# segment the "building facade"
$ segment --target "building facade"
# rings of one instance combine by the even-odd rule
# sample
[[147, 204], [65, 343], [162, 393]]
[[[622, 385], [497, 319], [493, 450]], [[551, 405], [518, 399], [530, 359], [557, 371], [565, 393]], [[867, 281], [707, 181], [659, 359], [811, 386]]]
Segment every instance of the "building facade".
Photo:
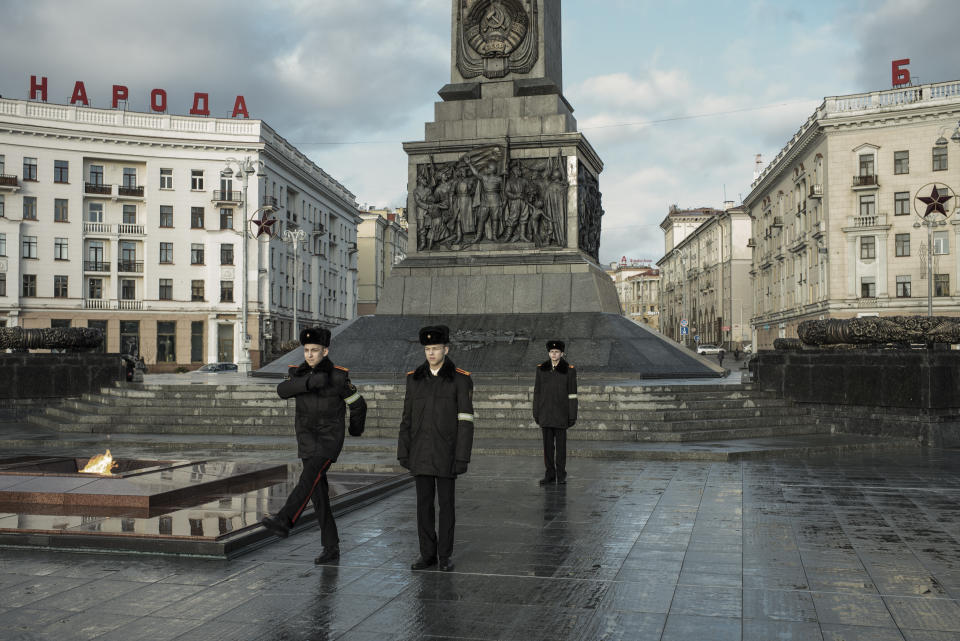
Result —
[[[759, 349], [771, 349], [774, 339], [797, 337], [797, 326], [802, 320], [927, 313], [928, 281], [932, 288], [933, 312], [937, 315], [960, 314], [960, 262], [956, 258], [960, 240], [960, 217], [956, 216], [957, 198], [945, 202], [946, 216], [920, 217], [916, 197], [929, 197], [934, 186], [960, 189], [960, 134], [954, 135], [960, 115], [960, 82], [955, 81], [860, 94], [826, 98], [752, 185], [743, 203], [752, 220], [752, 275], [755, 303], [752, 321]], [[927, 278], [927, 256], [932, 249], [932, 280]]]
[[25, 327], [90, 326], [105, 329], [107, 352], [138, 350], [155, 372], [219, 361], [243, 362], [242, 319], [246, 307], [250, 357], [254, 367], [277, 345], [299, 335], [293, 324], [334, 326], [356, 316], [356, 230], [360, 220], [355, 197], [262, 121], [167, 115], [0, 99], [0, 324]]
[[[719, 345], [731, 350], [742, 347], [750, 342], [749, 321], [753, 305], [750, 284], [751, 249], [748, 245], [751, 232], [750, 219], [745, 210], [728, 204], [725, 210], [706, 208], [683, 210], [672, 207], [661, 225], [665, 241], [665, 255], [656, 263], [661, 270], [660, 293], [660, 332], [691, 347], [696, 343]], [[686, 319], [687, 334], [682, 333], [682, 323]]]
[[384, 284], [393, 266], [406, 257], [407, 247], [407, 227], [406, 212], [404, 208], [390, 209], [370, 209], [359, 212], [362, 220], [358, 228], [358, 298], [357, 311], [359, 315], [374, 314], [382, 293]]
[[659, 270], [652, 267], [652, 260], [627, 259], [624, 255], [619, 262], [610, 263], [607, 273], [614, 281], [623, 315], [637, 322], [649, 325], [656, 329], [659, 324]]

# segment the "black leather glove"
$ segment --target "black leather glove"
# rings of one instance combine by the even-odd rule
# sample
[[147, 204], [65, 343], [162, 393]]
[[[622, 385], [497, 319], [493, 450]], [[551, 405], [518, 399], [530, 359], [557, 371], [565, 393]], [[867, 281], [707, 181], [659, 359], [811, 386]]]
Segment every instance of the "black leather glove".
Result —
[[405, 459], [398, 459], [399, 463], [403, 468], [408, 469], [409, 469], [409, 459], [403, 458]]
[[467, 472], [468, 466], [468, 462], [464, 461], [459, 461], [459, 460], [455, 462], [455, 470], [456, 474], [463, 474]]
[[364, 425], [356, 425], [352, 423], [351, 424], [348, 429], [349, 434], [354, 437], [359, 437], [363, 435], [364, 429]]

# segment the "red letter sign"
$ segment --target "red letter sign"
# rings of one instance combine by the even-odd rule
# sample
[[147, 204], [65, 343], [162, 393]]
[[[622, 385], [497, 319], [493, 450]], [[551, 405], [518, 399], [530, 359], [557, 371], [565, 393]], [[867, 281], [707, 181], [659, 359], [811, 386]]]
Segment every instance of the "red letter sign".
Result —
[[83, 81], [76, 81], [74, 90], [69, 104], [77, 104], [78, 101], [85, 106], [89, 106], [89, 104]]
[[112, 107], [117, 108], [120, 100], [126, 101], [128, 98], [128, 89], [126, 86], [118, 85], [113, 85]]
[[231, 118], [236, 118], [237, 116], [242, 114], [243, 118], [250, 118], [246, 107], [244, 98], [242, 95], [238, 95], [235, 100], [235, 104]]
[[[207, 93], [200, 93], [194, 92], [193, 105], [190, 111], [190, 115], [199, 115], [208, 116], [210, 113], [208, 105], [209, 101]], [[201, 106], [201, 101], [202, 103], [202, 109]]]
[[164, 89], [153, 89], [151, 92], [151, 110], [159, 112], [165, 112], [167, 108], [167, 95]]
[[37, 98], [39, 93], [40, 99], [45, 102], [47, 101], [47, 77], [42, 77], [39, 83], [36, 78], [38, 77], [31, 75], [30, 92], [30, 98], [33, 99]]
[[910, 83], [910, 75], [909, 70], [901, 67], [910, 64], [910, 59], [901, 59], [892, 61], [892, 83], [894, 87], [905, 85]]

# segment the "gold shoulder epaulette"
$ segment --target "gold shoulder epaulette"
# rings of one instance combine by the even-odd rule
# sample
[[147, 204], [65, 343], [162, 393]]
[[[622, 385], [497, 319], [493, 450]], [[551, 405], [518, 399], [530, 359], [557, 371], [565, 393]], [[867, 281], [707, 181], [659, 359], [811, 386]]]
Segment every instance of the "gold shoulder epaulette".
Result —
[[568, 365], [572, 370], [574, 367], [574, 365], [572, 364], [568, 364]]
[[348, 368], [342, 366], [336, 365], [334, 365], [335, 368], [344, 371], [349, 371]]
[[471, 373], [460, 368], [456, 368], [456, 370], [457, 372], [470, 377]]
[[288, 365], [288, 368], [296, 368], [299, 366], [297, 365]]
[[417, 370], [411, 370], [407, 372], [406, 375], [409, 375], [407, 376], [414, 374], [414, 372]]

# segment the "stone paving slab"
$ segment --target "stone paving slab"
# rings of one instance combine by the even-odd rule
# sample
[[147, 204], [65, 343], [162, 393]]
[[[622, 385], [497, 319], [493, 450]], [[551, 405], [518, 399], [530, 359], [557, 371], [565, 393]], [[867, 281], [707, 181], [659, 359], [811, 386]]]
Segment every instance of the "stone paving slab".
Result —
[[394, 639], [553, 640], [844, 640], [955, 641], [960, 638], [960, 451], [915, 449], [760, 461], [655, 461], [570, 458], [568, 485], [538, 487], [543, 464], [538, 457], [479, 455], [457, 485], [457, 530], [454, 573], [412, 572], [408, 567], [417, 555], [414, 492], [410, 488], [338, 519], [343, 556], [337, 565], [315, 566], [311, 561], [321, 548], [314, 528], [231, 561], [0, 550], [0, 630], [11, 639], [284, 639], [390, 640]]

